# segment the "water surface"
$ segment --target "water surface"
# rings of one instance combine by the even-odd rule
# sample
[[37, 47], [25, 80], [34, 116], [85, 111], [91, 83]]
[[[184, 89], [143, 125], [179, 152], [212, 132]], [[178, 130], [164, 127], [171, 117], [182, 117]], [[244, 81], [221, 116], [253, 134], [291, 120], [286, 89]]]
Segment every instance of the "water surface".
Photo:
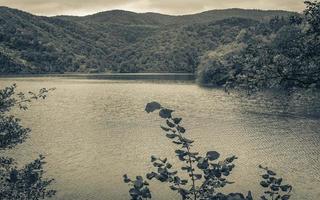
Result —
[[[56, 178], [53, 187], [59, 191], [54, 199], [104, 200], [128, 200], [128, 187], [122, 183], [122, 175], [127, 173], [132, 177], [153, 169], [149, 161], [151, 155], [160, 155], [169, 159], [173, 164], [179, 165], [173, 153], [175, 146], [163, 136], [159, 126], [162, 122], [155, 114], [146, 114], [144, 110], [145, 104], [154, 100], [176, 110], [176, 115], [181, 116], [190, 137], [197, 141], [194, 148], [203, 153], [209, 150], [219, 151], [223, 157], [235, 154], [240, 158], [236, 161], [236, 167], [229, 180], [237, 182], [224, 190], [227, 192], [252, 190], [256, 198], [262, 191], [259, 186], [261, 172], [256, 166], [262, 164], [276, 170], [286, 181], [294, 186], [293, 200], [318, 200], [320, 196], [320, 145], [320, 132], [319, 103], [316, 98], [308, 99], [294, 95], [287, 97], [275, 93], [265, 94], [257, 98], [240, 98], [235, 95], [228, 95], [222, 90], [201, 88], [190, 82], [160, 82], [70, 79], [46, 77], [47, 78], [0, 78], [1, 87], [17, 82], [19, 91], [34, 91], [43, 87], [57, 87], [47, 100], [33, 103], [28, 112], [14, 111], [22, 120], [25, 126], [32, 128], [32, 135], [26, 142], [5, 153], [14, 157], [22, 164], [37, 157], [40, 153], [45, 155], [47, 176]], [[151, 187], [154, 199], [159, 200], [178, 199], [176, 195], [168, 189], [166, 185], [151, 181]]]

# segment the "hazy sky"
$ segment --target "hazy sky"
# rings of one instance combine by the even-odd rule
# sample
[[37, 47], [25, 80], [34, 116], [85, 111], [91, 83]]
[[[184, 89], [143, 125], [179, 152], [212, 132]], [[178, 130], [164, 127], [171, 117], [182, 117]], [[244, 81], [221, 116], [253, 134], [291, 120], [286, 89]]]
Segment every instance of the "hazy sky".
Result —
[[276, 9], [296, 11], [302, 11], [304, 6], [303, 4], [303, 0], [0, 0], [0, 6], [6, 6], [19, 9], [39, 15], [59, 15], [63, 14], [74, 15], [85, 15], [108, 10], [117, 9], [128, 10], [138, 12], [158, 12], [166, 14], [172, 14], [177, 15], [195, 13], [213, 9], [236, 8], [246, 8], [269, 9]]

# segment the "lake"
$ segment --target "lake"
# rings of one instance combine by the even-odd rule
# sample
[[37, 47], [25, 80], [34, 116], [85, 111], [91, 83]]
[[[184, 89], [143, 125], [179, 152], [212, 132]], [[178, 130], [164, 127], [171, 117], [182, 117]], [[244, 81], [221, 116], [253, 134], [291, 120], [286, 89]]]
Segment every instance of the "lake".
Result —
[[[220, 89], [200, 88], [192, 82], [127, 80], [94, 80], [50, 77], [27, 78], [0, 78], [0, 88], [17, 82], [19, 91], [36, 91], [43, 87], [56, 88], [45, 101], [34, 102], [28, 111], [13, 111], [22, 121], [25, 126], [32, 128], [32, 134], [26, 142], [4, 153], [17, 159], [19, 163], [26, 163], [41, 154], [46, 156], [46, 176], [56, 178], [53, 187], [59, 193], [52, 199], [102, 200], [129, 200], [127, 185], [122, 182], [122, 175], [126, 173], [130, 176], [142, 175], [153, 170], [150, 160], [150, 155], [156, 155], [168, 158], [175, 165], [179, 165], [174, 154], [175, 147], [163, 134], [159, 126], [164, 122], [155, 114], [147, 114], [144, 110], [146, 103], [155, 100], [168, 107], [176, 110], [176, 115], [183, 117], [183, 123], [189, 136], [196, 141], [193, 148], [203, 153], [210, 150], [220, 151], [222, 157], [237, 155], [236, 166], [229, 180], [236, 183], [224, 189], [225, 192], [244, 192], [251, 190], [256, 198], [263, 192], [259, 185], [261, 172], [258, 168], [259, 164], [270, 167], [283, 177], [286, 182], [294, 185], [293, 200], [318, 200], [320, 196], [320, 108], [319, 95], [309, 96], [294, 94], [287, 96], [281, 93], [271, 92], [248, 98], [233, 93], [229, 95]], [[163, 200], [179, 199], [177, 195], [169, 190], [166, 184], [150, 181], [154, 199]]]

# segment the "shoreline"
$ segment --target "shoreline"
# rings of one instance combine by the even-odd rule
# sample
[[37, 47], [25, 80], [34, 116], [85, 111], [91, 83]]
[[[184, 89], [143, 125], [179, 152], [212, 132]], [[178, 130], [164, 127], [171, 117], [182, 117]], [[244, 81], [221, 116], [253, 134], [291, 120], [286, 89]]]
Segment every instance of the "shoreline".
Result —
[[195, 74], [191, 73], [65, 73], [63, 74], [0, 74], [0, 78], [26, 78], [47, 77], [69, 78], [82, 79], [93, 79], [114, 80], [177, 80], [194, 81], [196, 77], [195, 78]]

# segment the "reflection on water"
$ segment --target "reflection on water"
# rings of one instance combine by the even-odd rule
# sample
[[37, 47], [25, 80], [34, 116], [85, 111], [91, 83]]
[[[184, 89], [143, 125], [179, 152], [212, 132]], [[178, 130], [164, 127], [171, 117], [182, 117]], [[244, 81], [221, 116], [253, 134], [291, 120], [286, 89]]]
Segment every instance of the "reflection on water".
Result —
[[[53, 78], [22, 78], [18, 79], [0, 79], [0, 87], [16, 82], [20, 91], [36, 90], [42, 87], [56, 87], [57, 89], [46, 101], [33, 103], [28, 112], [16, 112], [26, 126], [31, 127], [33, 131], [30, 139], [25, 143], [10, 151], [10, 155], [15, 157], [21, 163], [29, 161], [41, 153], [47, 156], [47, 175], [56, 179], [54, 187], [59, 191], [55, 199], [92, 199], [123, 200], [128, 199], [127, 186], [122, 183], [122, 174], [127, 173], [133, 176], [142, 174], [152, 169], [149, 159], [151, 154], [164, 156], [175, 162], [174, 147], [161, 133], [158, 125], [162, 122], [157, 116], [145, 114], [144, 109], [145, 103], [155, 100], [170, 108], [174, 108], [184, 119], [184, 124], [191, 138], [196, 140], [195, 148], [202, 152], [209, 150], [218, 150], [224, 157], [234, 154], [238, 156], [235, 170], [229, 178], [237, 183], [225, 188], [227, 192], [235, 191], [244, 192], [251, 189], [257, 198], [261, 191], [258, 181], [260, 172], [257, 167], [260, 163], [274, 169], [295, 187], [293, 200], [317, 200], [320, 195], [320, 155], [320, 117], [319, 100], [296, 95], [285, 97], [275, 93], [266, 94], [249, 99], [228, 95], [221, 90], [201, 88], [191, 83], [127, 81], [117, 81], [77, 80]], [[163, 200], [177, 199], [174, 193], [168, 190], [166, 185], [151, 182], [154, 199]]]

